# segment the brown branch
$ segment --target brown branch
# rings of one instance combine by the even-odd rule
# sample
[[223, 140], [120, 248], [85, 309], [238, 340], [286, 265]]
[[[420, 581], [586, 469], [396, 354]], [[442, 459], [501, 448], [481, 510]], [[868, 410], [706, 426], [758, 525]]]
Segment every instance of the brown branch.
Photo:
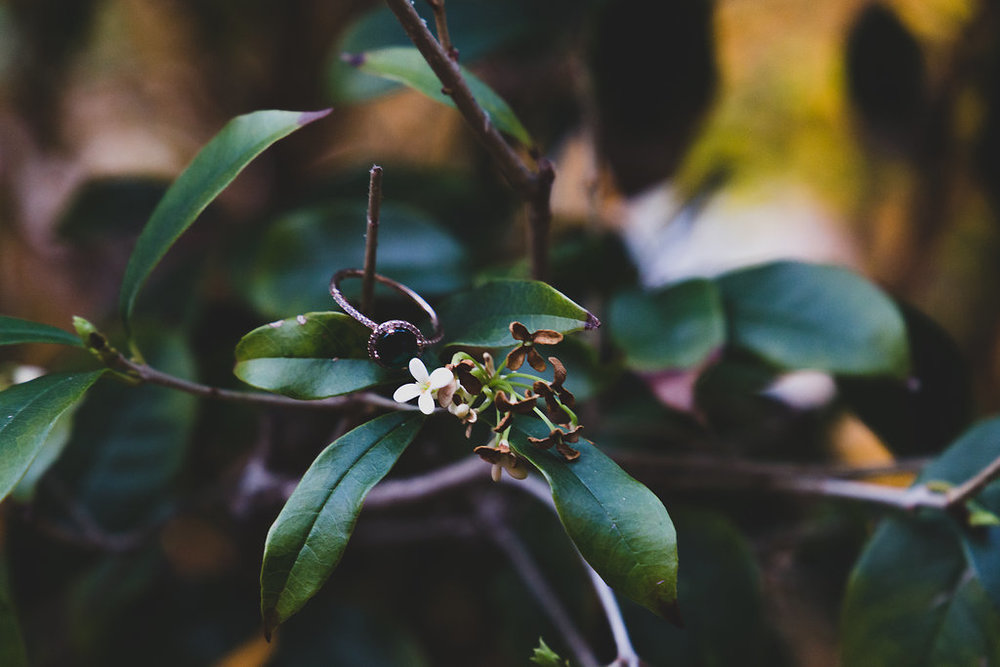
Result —
[[376, 259], [378, 239], [378, 231], [380, 212], [383, 169], [377, 165], [373, 165], [370, 171], [369, 193], [367, 213], [365, 254], [362, 281], [362, 289], [360, 305], [361, 312], [369, 315], [374, 293]]
[[134, 362], [119, 353], [115, 359], [116, 365], [128, 371], [130, 377], [142, 382], [170, 388], [206, 398], [283, 407], [289, 407], [313, 409], [338, 409], [369, 405], [385, 409], [400, 410], [416, 410], [416, 406], [400, 403], [373, 393], [367, 392], [316, 400], [302, 400], [274, 394], [230, 390], [204, 385], [173, 376], [141, 363]]
[[434, 14], [438, 40], [443, 50], [454, 60], [458, 60], [458, 51], [454, 46], [451, 41], [447, 25], [447, 21], [445, 7], [445, 0], [427, 0]]
[[459, 66], [436, 39], [409, 0], [385, 0], [415, 46], [442, 83], [442, 91], [449, 95], [475, 135], [494, 159], [501, 171], [528, 208], [529, 240], [529, 255], [532, 266], [532, 277], [543, 281], [547, 273], [548, 232], [552, 215], [550, 196], [554, 173], [551, 163], [540, 159], [537, 172], [529, 168], [493, 124], [489, 116], [476, 100], [463, 77]]

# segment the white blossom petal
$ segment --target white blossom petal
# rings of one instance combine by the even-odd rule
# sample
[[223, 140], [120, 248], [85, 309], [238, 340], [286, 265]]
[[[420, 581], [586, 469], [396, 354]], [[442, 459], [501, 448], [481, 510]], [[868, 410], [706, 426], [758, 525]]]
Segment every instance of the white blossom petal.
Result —
[[408, 365], [410, 373], [418, 383], [423, 383], [427, 382], [429, 376], [425, 366], [419, 358], [415, 357], [410, 360]]
[[393, 394], [393, 399], [398, 402], [405, 403], [420, 395], [421, 395], [421, 389], [419, 385], [415, 383], [410, 383], [399, 387]]
[[429, 385], [431, 390], [439, 389], [451, 383], [454, 378], [453, 372], [449, 369], [442, 367], [434, 370], [429, 377]]
[[435, 406], [433, 397], [431, 395], [430, 391], [424, 391], [419, 394], [418, 404], [420, 411], [425, 414], [428, 415], [433, 414]]

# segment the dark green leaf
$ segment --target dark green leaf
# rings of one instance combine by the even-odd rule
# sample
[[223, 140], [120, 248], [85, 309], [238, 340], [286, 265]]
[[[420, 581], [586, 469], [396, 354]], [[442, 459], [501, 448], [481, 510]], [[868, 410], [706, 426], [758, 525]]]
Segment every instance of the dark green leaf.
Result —
[[497, 280], [488, 282], [474, 289], [455, 295], [443, 305], [441, 314], [445, 329], [445, 339], [449, 345], [477, 347], [506, 347], [515, 344], [508, 327], [512, 321], [519, 321], [531, 331], [546, 329], [567, 333], [598, 327], [600, 323], [596, 317], [555, 289], [541, 281]]
[[305, 314], [259, 327], [243, 337], [235, 351], [237, 362], [234, 371], [237, 377], [252, 386], [303, 400], [311, 400], [349, 393], [381, 384], [399, 375], [368, 360], [367, 349], [368, 329], [344, 313], [322, 312]]
[[[155, 519], [167, 506], [175, 479], [182, 466], [197, 413], [198, 399], [190, 394], [152, 385], [133, 387], [107, 381], [95, 387], [77, 413], [71, 440], [53, 473], [67, 486], [74, 499], [74, 505], [87, 513], [104, 529], [111, 532], [133, 530]], [[180, 338], [145, 335], [148, 343], [147, 355], [150, 365], [176, 376], [193, 377], [195, 363]]]
[[5, 316], [0, 316], [0, 345], [8, 345], [24, 343], [50, 343], [74, 346], [81, 346], [81, 340], [74, 334], [55, 327], [22, 319]]
[[706, 280], [696, 279], [651, 292], [633, 291], [620, 294], [611, 302], [609, 317], [612, 338], [625, 353], [627, 363], [632, 369], [649, 371], [690, 368], [702, 362], [725, 341], [725, 321], [721, 298], [714, 282]]
[[529, 443], [526, 433], [539, 438], [549, 434], [543, 424], [535, 420], [522, 420], [510, 439], [511, 446], [540, 470], [550, 485], [557, 511], [567, 532], [586, 560], [613, 589], [676, 624], [680, 619], [677, 603], [677, 542], [673, 524], [661, 501], [647, 488], [626, 473], [591, 443], [581, 440], [572, 446], [581, 452], [577, 461], [567, 462], [549, 450], [541, 450]]
[[44, 444], [57, 419], [76, 402], [105, 371], [50, 374], [22, 384], [15, 385], [0, 393], [0, 499], [7, 496], [26, 472]]
[[137, 296], [148, 276], [173, 244], [215, 197], [230, 184], [246, 165], [273, 143], [309, 123], [326, 115], [329, 111], [313, 112], [295, 112], [268, 110], [250, 113], [231, 120], [198, 154], [168, 190], [156, 208], [139, 237], [126, 268], [119, 301], [120, 314], [125, 324], [129, 323]]
[[[994, 664], [1000, 661], [1000, 614], [996, 603], [1000, 600], [1000, 556], [1000, 528], [959, 526], [945, 514], [929, 514], [919, 517], [885, 519], [866, 548], [851, 577], [844, 609], [845, 664], [858, 664], [862, 656], [866, 665]], [[981, 423], [966, 433], [922, 472], [916, 483], [942, 482], [954, 486], [968, 479], [1000, 455], [1000, 418]], [[1000, 483], [992, 483], [977, 498], [990, 513], [1000, 510]]]
[[894, 667], [901, 665], [965, 665], [1000, 664], [1000, 619], [977, 578], [966, 563], [962, 550], [946, 520], [935, 517], [931, 519], [888, 519], [883, 522], [862, 555], [850, 579], [842, 617], [843, 639], [843, 664]]
[[[414, 47], [389, 47], [347, 56], [348, 62], [356, 66], [363, 72], [402, 83], [441, 103], [454, 107], [454, 103], [451, 97], [442, 92], [442, 84], [420, 53]], [[460, 69], [474, 97], [497, 128], [526, 146], [532, 146], [533, 142], [530, 135], [504, 100], [487, 85], [465, 69]]]
[[[1000, 613], [1000, 527], [990, 524], [986, 517], [995, 516], [1000, 510], [1000, 482], [992, 482], [977, 496], [978, 502], [970, 503], [972, 511], [967, 520], [968, 526], [958, 526], [957, 530], [971, 566], [998, 613]], [[1000, 418], [994, 418], [977, 424], [956, 441], [921, 473], [916, 483], [933, 482], [946, 482], [953, 486], [960, 484], [976, 474], [1000, 455]], [[980, 525], [974, 526], [977, 504]]]
[[844, 268], [791, 262], [776, 262], [726, 274], [718, 280], [729, 321], [730, 343], [749, 350], [781, 368], [822, 370], [845, 375], [887, 375], [905, 377], [909, 369], [909, 356], [905, 324], [899, 310], [887, 296], [866, 280]]
[[16, 607], [10, 590], [8, 570], [5, 561], [0, 561], [0, 665], [7, 667], [28, 667], [29, 665], [22, 635]]
[[633, 605], [623, 604], [622, 610], [637, 652], [650, 664], [675, 666], [714, 665], [739, 665], [743, 667], [776, 667], [783, 663], [775, 654], [777, 636], [768, 624], [762, 592], [761, 577], [751, 547], [735, 527], [722, 515], [704, 511], [682, 511], [673, 513], [678, 535], [683, 566], [679, 571], [678, 584], [679, 606], [683, 610], [684, 628], [669, 627]]
[[320, 588], [340, 561], [367, 493], [387, 473], [418, 432], [423, 422], [423, 416], [397, 412], [381, 416], [353, 430], [336, 440], [319, 455], [307, 471], [268, 532], [261, 571], [261, 609], [267, 633], [298, 611]]
[[[335, 307], [328, 291], [329, 280], [336, 269], [363, 266], [366, 207], [362, 198], [357, 201], [295, 211], [277, 221], [261, 238], [250, 284], [249, 296], [254, 306], [269, 316]], [[453, 237], [415, 209], [386, 203], [382, 206], [379, 225], [378, 272], [406, 284], [426, 298], [452, 292], [468, 284], [463, 249]], [[359, 280], [348, 280], [343, 285], [346, 294], [361, 284]]]

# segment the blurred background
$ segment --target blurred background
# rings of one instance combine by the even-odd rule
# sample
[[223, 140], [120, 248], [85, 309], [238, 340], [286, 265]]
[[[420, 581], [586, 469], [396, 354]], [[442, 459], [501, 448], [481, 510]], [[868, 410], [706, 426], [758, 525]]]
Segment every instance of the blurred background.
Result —
[[[857, 269], [900, 301], [912, 326], [915, 376], [909, 387], [856, 386], [854, 409], [893, 412], [877, 436], [852, 421], [847, 460], [937, 452], [971, 417], [1000, 410], [1000, 6], [990, 0], [690, 0], [663, 3], [650, 0], [448, 0], [449, 26], [462, 61], [508, 101], [556, 168], [552, 283], [598, 313], [613, 290], [632, 284], [654, 286], [780, 257], [834, 263]], [[233, 116], [260, 108], [335, 111], [266, 152], [212, 205], [156, 271], [139, 305], [140, 331], [154, 366], [213, 385], [232, 387], [232, 348], [241, 335], [266, 321], [332, 307], [325, 286], [333, 269], [361, 264], [369, 166], [385, 168], [380, 268], [433, 301], [486, 275], [525, 275], [523, 214], [514, 195], [454, 110], [351, 67], [341, 55], [408, 42], [390, 13], [377, 2], [298, 0], [0, 0], [0, 313], [66, 327], [80, 314], [114, 335], [117, 291], [134, 239], [165, 189], [201, 147]], [[3, 509], [11, 585], [34, 664], [258, 665], [523, 665], [540, 634], [557, 649], [560, 641], [526, 589], [457, 501], [363, 517], [351, 549], [324, 591], [269, 644], [260, 637], [256, 580], [264, 536], [286, 488], [346, 423], [340, 416], [212, 404], [150, 386], [133, 391], [104, 382], [93, 392], [66, 433], [66, 453], [49, 475]], [[864, 534], [865, 518], [813, 507], [805, 528], [797, 511], [764, 502], [722, 520], [693, 520], [690, 553], [734, 562], [690, 577], [708, 587], [718, 580], [747, 593], [725, 610], [707, 608], [732, 630], [715, 664], [834, 664], [837, 612], [844, 578]], [[610, 661], [607, 631], [553, 519], [513, 501], [509, 510], [554, 585]], [[661, 407], [648, 390], [619, 377], [602, 409], [626, 419], [633, 408], [655, 413], [640, 436], [608, 417], [604, 424], [608, 444], [656, 454], [693, 438], [691, 424]], [[641, 653], [654, 664], [707, 664], [713, 634], [669, 629], [629, 608]], [[0, 350], [0, 370], [9, 376], [23, 364], [54, 370], [83, 363], [51, 345]], [[468, 453], [434, 432], [399, 463], [411, 475]], [[734, 431], [775, 438], [771, 425], [747, 431], [742, 421]]]

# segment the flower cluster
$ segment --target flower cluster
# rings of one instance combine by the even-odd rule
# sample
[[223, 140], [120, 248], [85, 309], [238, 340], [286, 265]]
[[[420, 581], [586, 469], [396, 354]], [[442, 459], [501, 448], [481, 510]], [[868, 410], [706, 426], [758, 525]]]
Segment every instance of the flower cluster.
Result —
[[[509, 439], [515, 415], [535, 415], [546, 424], [551, 433], [545, 438], [527, 438], [538, 448], [553, 448], [567, 461], [575, 461], [581, 454], [569, 444], [578, 442], [582, 428], [574, 411], [575, 397], [564, 385], [567, 375], [566, 367], [554, 356], [542, 357], [537, 346], [559, 343], [563, 337], [559, 332], [544, 329], [531, 332], [521, 322], [511, 322], [510, 333], [517, 344], [497, 368], [490, 353], [482, 353], [480, 360], [465, 352], [456, 353], [449, 364], [430, 373], [419, 359], [413, 358], [408, 365], [415, 382], [399, 387], [393, 396], [396, 401], [405, 403], [417, 397], [419, 409], [426, 414], [433, 413], [435, 400], [444, 409], [466, 424], [466, 437], [471, 435], [473, 425], [484, 412], [492, 408], [496, 416], [493, 438], [489, 444], [474, 448], [475, 453], [492, 465], [492, 478], [498, 481], [503, 470], [516, 479], [524, 479], [528, 469], [526, 462], [510, 446]], [[546, 370], [550, 362], [553, 368], [552, 382], [520, 370], [525, 361], [538, 372]], [[539, 408], [539, 398], [545, 408]]]

